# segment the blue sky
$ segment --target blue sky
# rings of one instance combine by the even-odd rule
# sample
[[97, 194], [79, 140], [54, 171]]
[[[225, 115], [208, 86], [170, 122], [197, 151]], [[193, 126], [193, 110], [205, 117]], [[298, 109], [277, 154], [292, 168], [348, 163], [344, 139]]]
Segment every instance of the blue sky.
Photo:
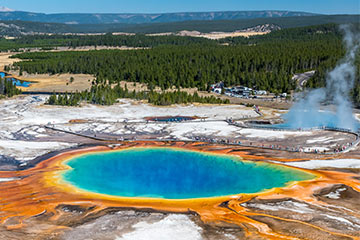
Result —
[[17, 10], [51, 13], [113, 13], [158, 13], [162, 12], [203, 11], [249, 10], [282, 10], [303, 11], [328, 14], [351, 14], [360, 13], [360, 0], [0, 0], [0, 6], [5, 6]]

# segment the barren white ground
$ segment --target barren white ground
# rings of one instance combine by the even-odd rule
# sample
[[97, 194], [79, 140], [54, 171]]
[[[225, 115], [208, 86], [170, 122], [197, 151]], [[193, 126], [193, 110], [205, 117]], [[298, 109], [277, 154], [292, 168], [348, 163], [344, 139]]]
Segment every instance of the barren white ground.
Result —
[[[311, 139], [312, 132], [301, 132], [242, 129], [227, 124], [224, 120], [228, 118], [238, 119], [257, 116], [253, 109], [238, 105], [179, 105], [168, 107], [158, 107], [123, 99], [119, 103], [112, 106], [101, 106], [86, 104], [80, 107], [44, 106], [47, 96], [20, 96], [15, 98], [0, 101], [0, 155], [13, 158], [20, 161], [28, 161], [52, 151], [64, 149], [76, 146], [76, 143], [69, 143], [61, 138], [54, 141], [49, 141], [49, 136], [55, 133], [46, 130], [44, 126], [50, 124], [58, 128], [71, 131], [90, 135], [101, 134], [121, 135], [139, 133], [144, 135], [148, 134], [161, 133], [160, 138], [167, 139], [190, 140], [195, 136], [214, 136], [228, 138], [243, 136], [248, 138], [281, 139], [293, 136], [309, 136], [308, 143], [321, 143], [330, 140], [326, 138], [319, 138]], [[189, 116], [196, 116], [210, 121], [204, 122], [200, 120], [186, 123], [142, 123], [145, 117], [160, 116], [176, 116], [174, 115]], [[76, 124], [70, 124], [69, 120], [80, 119], [87, 122]]]
[[[0, 156], [10, 157], [24, 164], [28, 161], [52, 151], [70, 148], [76, 146], [76, 143], [69, 143], [59, 138], [54, 141], [47, 141], [54, 132], [46, 130], [45, 125], [50, 124], [65, 130], [90, 134], [102, 133], [119, 135], [124, 134], [131, 134], [135, 132], [144, 134], [157, 132], [162, 133], [160, 138], [170, 138], [182, 140], [191, 140], [195, 135], [227, 137], [245, 136], [249, 138], [280, 139], [295, 136], [304, 136], [309, 137], [308, 143], [322, 143], [332, 140], [328, 138], [311, 138], [312, 132], [301, 132], [242, 129], [232, 126], [221, 120], [228, 118], [238, 119], [246, 117], [256, 117], [257, 115], [252, 108], [236, 105], [190, 105], [184, 106], [180, 105], [168, 107], [157, 107], [146, 104], [142, 104], [129, 100], [121, 100], [118, 104], [106, 107], [85, 104], [81, 107], [70, 107], [44, 106], [47, 96], [20, 96], [15, 98], [0, 101]], [[156, 239], [202, 239], [202, 229], [186, 216], [180, 215], [170, 215], [165, 218], [150, 222], [139, 222], [131, 226], [131, 230], [125, 234], [114, 236], [114, 239], [145, 239], [149, 237]], [[288, 163], [288, 165], [304, 168], [313, 169], [326, 167], [343, 168], [360, 168], [360, 161], [356, 159], [335, 160], [321, 161], [315, 160], [304, 162]], [[195, 116], [209, 120], [220, 120], [212, 122], [204, 122], [200, 120], [187, 123], [160, 123], [142, 124], [138, 122], [144, 122], [144, 117], [159, 116], [176, 116], [174, 115]], [[305, 206], [290, 201], [273, 206], [257, 204], [251, 207], [272, 211], [279, 209], [287, 209], [302, 214], [312, 210]], [[336, 220], [345, 222], [352, 228], [360, 229], [360, 224], [357, 219], [343, 218]], [[76, 119], [87, 120], [83, 123], [70, 125], [69, 121]], [[336, 199], [340, 193], [341, 189], [329, 194], [329, 198]], [[2, 178], [0, 182], [12, 181], [16, 179]], [[331, 218], [338, 217], [329, 213], [326, 217]], [[230, 235], [226, 239], [234, 238]]]
[[[182, 140], [191, 140], [192, 136], [199, 134], [207, 136], [213, 135], [227, 137], [242, 135], [250, 137], [276, 138], [283, 138], [288, 135], [299, 134], [311, 134], [310, 132], [306, 133], [277, 132], [258, 130], [244, 130], [228, 125], [225, 121], [211, 122], [203, 122], [199, 120], [194, 122], [181, 124], [173, 123], [130, 124], [143, 121], [145, 117], [158, 116], [172, 116], [176, 115], [201, 117], [210, 120], [224, 120], [228, 118], [236, 119], [246, 117], [256, 117], [257, 115], [252, 109], [237, 105], [195, 105], [163, 107], [157, 107], [146, 104], [139, 104], [129, 100], [121, 100], [118, 104], [111, 106], [84, 105], [79, 107], [44, 106], [47, 96], [21, 96], [15, 98], [0, 101], [0, 155], [11, 157], [21, 161], [27, 161], [51, 151], [72, 147], [77, 144], [62, 142], [50, 142], [46, 139], [50, 133], [43, 127], [49, 123], [61, 129], [91, 134], [102, 133], [119, 135], [124, 134], [131, 134], [135, 132], [147, 133], [162, 132], [164, 138], [172, 138]], [[80, 119], [88, 121], [81, 124], [69, 124], [69, 120]], [[123, 123], [128, 120], [128, 124]]]

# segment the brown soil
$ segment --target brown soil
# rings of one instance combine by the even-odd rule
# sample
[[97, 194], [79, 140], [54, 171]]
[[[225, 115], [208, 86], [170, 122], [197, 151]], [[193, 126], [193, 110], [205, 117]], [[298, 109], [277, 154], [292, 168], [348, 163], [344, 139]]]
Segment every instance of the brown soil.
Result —
[[14, 59], [9, 57], [13, 55], [16, 53], [0, 53], [0, 71], [3, 71], [5, 66], [8, 65], [12, 64], [16, 62], [21, 61], [20, 59]]
[[[30, 87], [21, 89], [25, 92], [29, 91], [34, 92], [68, 92], [83, 91], [88, 89], [91, 87], [91, 83], [94, 78], [92, 75], [82, 74], [63, 74], [59, 75], [37, 74], [25, 74], [20, 77], [14, 75], [14, 77], [27, 81], [34, 82]], [[71, 84], [70, 79], [73, 76], [74, 80]]]

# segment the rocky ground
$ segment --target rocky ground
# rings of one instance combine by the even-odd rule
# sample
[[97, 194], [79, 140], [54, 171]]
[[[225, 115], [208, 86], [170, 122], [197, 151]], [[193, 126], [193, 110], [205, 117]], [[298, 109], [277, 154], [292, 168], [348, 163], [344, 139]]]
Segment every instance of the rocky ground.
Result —
[[[301, 146], [308, 148], [331, 148], [337, 145], [354, 141], [354, 137], [349, 134], [318, 131], [307, 131], [303, 132], [244, 129], [229, 125], [224, 120], [230, 118], [234, 119], [257, 118], [258, 114], [253, 109], [238, 105], [197, 105], [162, 107], [157, 107], [129, 100], [122, 100], [116, 105], [107, 107], [84, 104], [80, 107], [68, 107], [44, 106], [46, 96], [34, 96], [18, 97], [0, 101], [0, 171], [11, 171], [25, 168], [58, 152], [87, 145], [104, 143], [84, 137], [76, 136], [48, 129], [46, 126], [51, 126], [64, 130], [91, 136], [117, 139], [122, 138], [136, 139], [149, 138], [190, 141], [197, 137], [209, 139], [227, 139], [257, 144], [287, 145], [292, 147]], [[65, 204], [56, 208], [62, 215], [53, 224], [48, 221], [51, 217], [45, 213], [26, 220], [27, 227], [19, 230], [7, 230], [6, 225], [11, 225], [11, 219], [0, 227], [0, 239], [38, 239], [165, 239], [263, 239], [249, 237], [243, 227], [223, 221], [204, 223], [198, 214], [192, 212], [181, 214], [132, 209], [107, 209], [93, 216], [91, 206], [85, 207]], [[304, 202], [298, 199], [261, 199], [255, 198], [238, 206], [250, 209], [254, 220], [263, 222], [277, 231], [299, 237], [306, 236], [312, 239], [352, 239], [348, 236], [360, 236], [359, 193], [345, 184], [340, 183], [329, 188], [319, 189], [313, 196], [326, 205], [313, 202]], [[289, 165], [309, 169], [333, 170], [359, 174], [360, 170], [359, 149], [339, 156], [331, 156], [325, 161], [322, 156], [315, 155], [293, 154], [281, 151], [251, 149], [250, 154], [272, 158], [306, 159], [309, 161], [281, 162]], [[176, 116], [178, 115], [199, 117], [192, 122], [178, 123], [158, 123], [148, 122], [143, 118], [158, 116]], [[282, 112], [264, 109], [265, 116], [278, 117]], [[17, 178], [0, 178], [0, 188], [5, 184]], [[244, 228], [251, 231], [251, 225]]]
[[[60, 129], [82, 134], [113, 139], [127, 138], [132, 139], [161, 139], [186, 140], [190, 141], [197, 137], [209, 139], [227, 139], [257, 145], [268, 144], [294, 146], [303, 146], [304, 148], [319, 149], [330, 148], [340, 144], [353, 141], [354, 137], [347, 134], [317, 131], [296, 132], [292, 131], [276, 131], [257, 129], [244, 129], [229, 125], [223, 120], [230, 119], [257, 118], [258, 114], [251, 109], [240, 105], [198, 105], [163, 107], [157, 107], [130, 100], [121, 100], [119, 104], [107, 107], [84, 104], [80, 107], [67, 107], [49, 106], [43, 105], [47, 96], [21, 96], [16, 98], [5, 100], [1, 100], [0, 105], [0, 147], [2, 159], [14, 159], [23, 162], [33, 159], [50, 151], [59, 150], [93, 142], [85, 138], [76, 137], [47, 129], [46, 126], [52, 126]], [[196, 116], [200, 119], [189, 122], [178, 123], [154, 122], [146, 122], [145, 117], [162, 116], [179, 116]], [[264, 109], [266, 115], [276, 115], [278, 114]]]

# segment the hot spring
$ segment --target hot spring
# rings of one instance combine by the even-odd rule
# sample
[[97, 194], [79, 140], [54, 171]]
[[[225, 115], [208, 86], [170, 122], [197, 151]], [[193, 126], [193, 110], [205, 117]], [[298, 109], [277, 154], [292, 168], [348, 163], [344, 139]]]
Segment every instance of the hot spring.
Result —
[[165, 199], [185, 199], [202, 198], [226, 196], [244, 193], [255, 193], [278, 187], [283, 187], [293, 182], [314, 179], [315, 176], [307, 172], [296, 169], [278, 165], [261, 162], [242, 161], [236, 156], [214, 154], [171, 148], [133, 148], [123, 150], [86, 154], [70, 159], [64, 163], [70, 168], [62, 173], [62, 178], [65, 182], [85, 191], [90, 192], [122, 197], [160, 198]]
[[360, 122], [354, 118], [356, 117], [351, 116], [344, 121], [341, 119], [337, 113], [330, 111], [319, 111], [321, 110], [313, 111], [301, 111], [291, 110], [290, 112], [285, 114], [282, 116], [284, 123], [272, 125], [267, 127], [273, 128], [290, 129], [309, 129], [319, 127], [339, 128], [352, 130], [353, 131], [357, 131], [360, 127]]
[[302, 129], [308, 129], [316, 127], [322, 127], [339, 128], [350, 129], [354, 131], [360, 128], [360, 123], [354, 118], [348, 119], [347, 123], [342, 122], [337, 115], [337, 114], [330, 111], [317, 111], [316, 113], [303, 111], [301, 113], [300, 111], [294, 114], [295, 111], [287, 113], [283, 117], [284, 123], [273, 125], [271, 127], [295, 129], [301, 128]]
[[[7, 81], [11, 81], [13, 84], [14, 85], [18, 87], [30, 87], [31, 83], [31, 82], [21, 80], [11, 77], [12, 78], [7, 78]], [[6, 73], [4, 72], [0, 72], [0, 78], [4, 78], [6, 77]]]

